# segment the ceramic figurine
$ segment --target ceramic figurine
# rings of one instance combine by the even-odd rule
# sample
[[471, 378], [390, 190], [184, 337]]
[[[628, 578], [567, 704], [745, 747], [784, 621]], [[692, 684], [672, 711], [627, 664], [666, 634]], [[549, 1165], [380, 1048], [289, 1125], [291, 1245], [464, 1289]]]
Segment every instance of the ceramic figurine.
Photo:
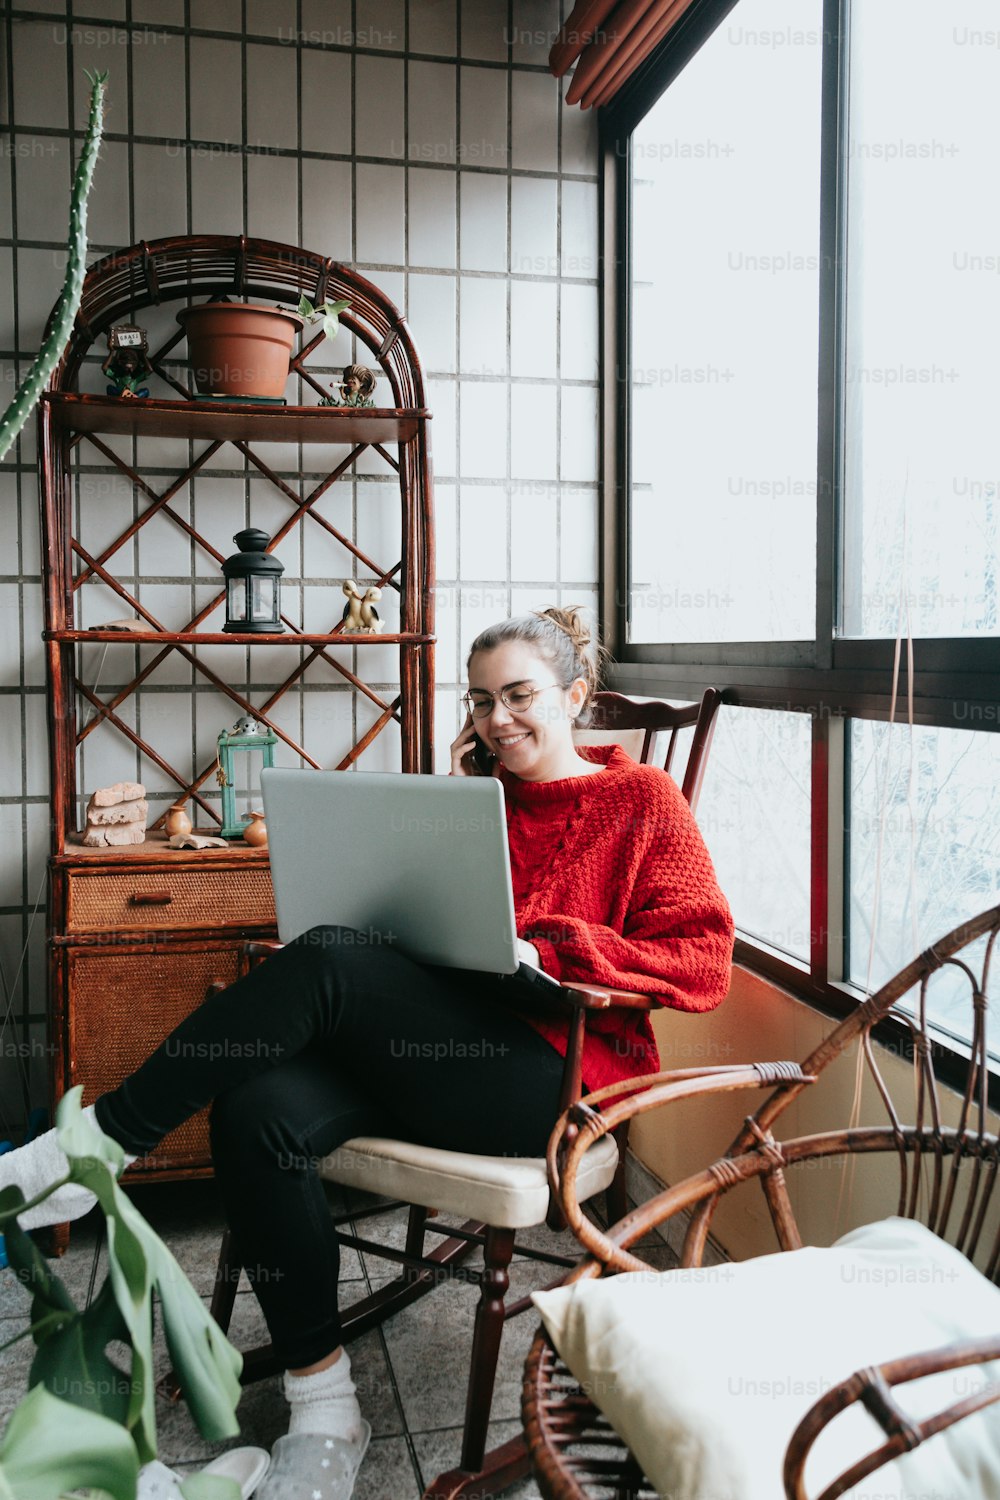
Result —
[[106, 389], [107, 395], [122, 399], [149, 398], [149, 388], [140, 382], [154, 370], [147, 357], [148, 344], [145, 330], [134, 325], [119, 325], [108, 330], [109, 351], [100, 368], [110, 381]]
[[373, 394], [376, 386], [376, 373], [364, 365], [351, 364], [344, 368], [341, 383], [335, 387], [330, 387], [334, 395], [321, 401], [320, 405], [357, 408], [370, 408], [374, 406]]
[[342, 615], [344, 634], [352, 633], [371, 634], [379, 633], [383, 627], [373, 603], [381, 597], [381, 589], [371, 586], [361, 593], [355, 580], [351, 579], [344, 582], [342, 589], [348, 600]]

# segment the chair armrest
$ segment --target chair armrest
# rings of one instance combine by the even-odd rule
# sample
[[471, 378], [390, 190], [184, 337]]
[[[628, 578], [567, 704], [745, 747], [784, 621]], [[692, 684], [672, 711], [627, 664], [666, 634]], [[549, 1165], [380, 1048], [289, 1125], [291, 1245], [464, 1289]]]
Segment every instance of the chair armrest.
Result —
[[560, 993], [567, 1002], [576, 1008], [591, 1010], [600, 1010], [617, 1008], [644, 1011], [650, 1011], [656, 1002], [654, 997], [636, 992], [589, 984], [571, 982], [560, 985]]
[[893, 1387], [937, 1373], [1000, 1359], [1000, 1336], [994, 1334], [980, 1339], [963, 1341], [862, 1369], [829, 1390], [810, 1408], [789, 1440], [784, 1463], [784, 1491], [789, 1500], [807, 1500], [804, 1479], [806, 1459], [820, 1432], [846, 1408], [859, 1400], [882, 1430], [887, 1441], [858, 1460], [823, 1491], [818, 1500], [840, 1495], [889, 1461], [921, 1445], [928, 1438], [972, 1414], [1000, 1400], [1000, 1382], [985, 1382], [980, 1390], [968, 1394], [943, 1411], [922, 1420], [913, 1420], [895, 1399]]
[[547, 1153], [550, 1187], [568, 1224], [585, 1250], [606, 1266], [627, 1271], [649, 1270], [647, 1266], [625, 1248], [673, 1215], [719, 1194], [754, 1173], [746, 1162], [740, 1168], [727, 1157], [720, 1163], [711, 1163], [627, 1215], [605, 1235], [581, 1212], [574, 1185], [581, 1156], [597, 1139], [616, 1130], [637, 1115], [688, 1097], [776, 1087], [798, 1089], [816, 1080], [796, 1063], [778, 1061], [677, 1070], [625, 1080], [567, 1105], [550, 1138]]

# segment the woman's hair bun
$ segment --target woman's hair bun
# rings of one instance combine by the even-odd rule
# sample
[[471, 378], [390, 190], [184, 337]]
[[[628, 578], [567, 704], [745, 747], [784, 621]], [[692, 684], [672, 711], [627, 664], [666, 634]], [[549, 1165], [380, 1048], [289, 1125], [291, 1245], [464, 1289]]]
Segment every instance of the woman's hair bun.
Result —
[[586, 655], [592, 639], [590, 630], [581, 614], [579, 606], [553, 606], [534, 612], [540, 618], [550, 620], [568, 636], [575, 649], [582, 655]]

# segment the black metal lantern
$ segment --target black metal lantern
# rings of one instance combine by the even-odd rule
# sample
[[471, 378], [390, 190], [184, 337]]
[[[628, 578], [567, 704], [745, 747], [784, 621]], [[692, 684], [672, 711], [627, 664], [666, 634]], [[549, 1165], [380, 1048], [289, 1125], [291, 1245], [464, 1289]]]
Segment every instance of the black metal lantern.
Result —
[[283, 564], [266, 550], [270, 537], [260, 529], [249, 528], [235, 535], [233, 539], [241, 550], [224, 561], [222, 569], [226, 582], [226, 620], [223, 630], [229, 633], [278, 633], [284, 630], [280, 617], [280, 577], [284, 570]]

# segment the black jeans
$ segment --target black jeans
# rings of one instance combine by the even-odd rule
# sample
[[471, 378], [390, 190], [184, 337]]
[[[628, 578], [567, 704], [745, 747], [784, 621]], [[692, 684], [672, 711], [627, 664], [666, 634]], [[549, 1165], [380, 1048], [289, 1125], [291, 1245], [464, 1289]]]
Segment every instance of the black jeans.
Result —
[[319, 1361], [342, 1342], [337, 1304], [339, 1248], [316, 1167], [318, 1159], [357, 1135], [385, 1135], [429, 1145], [495, 1155], [541, 1155], [557, 1114], [563, 1059], [527, 1023], [508, 1009], [504, 999], [530, 1005], [533, 989], [516, 980], [421, 965], [354, 929], [332, 926], [312, 929], [193, 1012], [119, 1088], [96, 1101], [99, 1125], [128, 1151], [141, 1155], [211, 1100], [212, 1158], [230, 1226], [277, 1351], [293, 1369]]

